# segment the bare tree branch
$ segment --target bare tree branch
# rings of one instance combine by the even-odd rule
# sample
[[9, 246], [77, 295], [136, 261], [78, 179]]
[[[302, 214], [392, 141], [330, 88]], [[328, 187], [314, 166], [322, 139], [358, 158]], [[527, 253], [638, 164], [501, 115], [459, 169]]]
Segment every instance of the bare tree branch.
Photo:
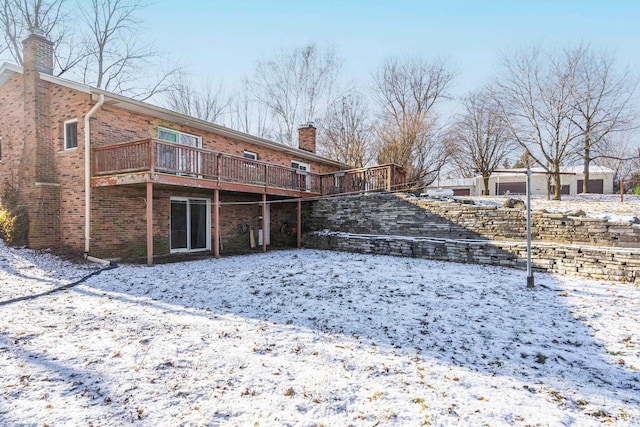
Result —
[[[169, 89], [171, 77], [181, 71], [181, 67], [174, 65], [163, 69], [157, 65], [159, 52], [149, 44], [141, 44], [139, 34], [141, 20], [139, 16], [145, 5], [139, 0], [91, 0], [89, 4], [80, 8], [82, 19], [87, 29], [83, 46], [85, 54], [80, 63], [82, 70], [81, 75], [83, 83], [141, 100], [146, 100]], [[155, 71], [151, 76], [149, 70]]]
[[227, 111], [229, 104], [229, 98], [225, 96], [222, 85], [214, 86], [211, 80], [207, 80], [202, 88], [197, 88], [191, 79], [183, 72], [177, 74], [166, 93], [166, 103], [169, 108], [175, 111], [210, 122], [218, 122]]
[[574, 113], [570, 118], [581, 134], [580, 143], [576, 150], [582, 159], [584, 169], [583, 192], [589, 192], [589, 165], [596, 157], [595, 151], [600, 145], [604, 145], [611, 135], [631, 129], [636, 126], [637, 112], [634, 103], [639, 80], [628, 68], [621, 71], [616, 71], [614, 58], [606, 53], [596, 53], [587, 45], [581, 45], [574, 49], [564, 51], [565, 60], [568, 69], [572, 71], [571, 76], [571, 97]]
[[353, 167], [363, 167], [371, 161], [372, 157], [373, 126], [368, 117], [367, 106], [364, 97], [361, 93], [353, 91], [331, 103], [326, 116], [321, 125], [320, 152], [325, 155]]
[[54, 43], [54, 60], [56, 64], [60, 64], [75, 60], [74, 51], [69, 49], [71, 36], [66, 22], [70, 21], [67, 9], [69, 6], [67, 0], [0, 0], [0, 29], [2, 33], [2, 39], [0, 43], [0, 53], [7, 51], [17, 64], [23, 65], [22, 48], [22, 42], [29, 34], [31, 29], [37, 28], [43, 32], [45, 36]]
[[256, 100], [265, 106], [273, 118], [275, 127], [274, 131], [275, 137], [283, 143], [293, 146], [297, 145], [297, 127], [304, 123], [311, 122], [324, 115], [325, 108], [331, 101], [333, 89], [342, 66], [342, 61], [337, 58], [333, 50], [328, 49], [323, 52], [314, 45], [308, 45], [302, 48], [287, 52], [282, 51], [271, 59], [261, 61], [257, 63], [254, 75], [248, 82], [249, 87]]
[[483, 178], [483, 194], [489, 195], [488, 181], [491, 175], [509, 155], [513, 148], [513, 140], [502, 112], [494, 100], [489, 89], [472, 93], [463, 100], [463, 111], [457, 118], [451, 130], [452, 146], [454, 150], [452, 156], [460, 171], [465, 175], [480, 173]]
[[412, 59], [402, 62], [392, 58], [384, 62], [374, 78], [378, 106], [380, 107], [379, 120], [376, 127], [377, 147], [377, 163], [393, 163], [408, 169], [408, 181], [414, 183], [420, 189], [434, 181], [450, 153], [437, 126], [437, 117], [433, 108], [438, 101], [446, 97], [446, 91], [454, 77], [444, 60], [437, 60], [431, 63], [418, 59]]
[[574, 121], [574, 113], [571, 95], [571, 65], [537, 48], [533, 48], [503, 56], [503, 72], [496, 84], [495, 98], [505, 117], [507, 126], [514, 140], [523, 147], [531, 158], [553, 176], [554, 184], [554, 199], [561, 199], [561, 167], [573, 153], [574, 142], [580, 136]]

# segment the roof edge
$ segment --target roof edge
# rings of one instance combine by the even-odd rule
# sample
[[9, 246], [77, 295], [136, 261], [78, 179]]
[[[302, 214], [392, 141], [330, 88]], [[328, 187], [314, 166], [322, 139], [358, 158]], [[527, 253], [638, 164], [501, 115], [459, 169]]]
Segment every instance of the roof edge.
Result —
[[4, 84], [11, 76], [17, 73], [22, 74], [23, 71], [21, 67], [12, 63], [6, 62], [0, 63], [0, 85]]

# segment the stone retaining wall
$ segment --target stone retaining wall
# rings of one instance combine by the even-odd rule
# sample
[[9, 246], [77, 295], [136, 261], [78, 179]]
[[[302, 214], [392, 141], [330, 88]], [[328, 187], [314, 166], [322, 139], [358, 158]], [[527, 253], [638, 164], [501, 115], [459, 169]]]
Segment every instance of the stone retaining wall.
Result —
[[[305, 223], [310, 231], [326, 229], [363, 234], [393, 235], [458, 239], [477, 239], [521, 241], [526, 238], [526, 212], [522, 209], [469, 205], [447, 201], [424, 200], [404, 195], [379, 193], [360, 196], [343, 197], [315, 202], [312, 209], [307, 211]], [[532, 214], [532, 240], [537, 241], [625, 248], [640, 248], [640, 224], [616, 223], [597, 218], [567, 217], [561, 214], [534, 212]]]
[[[458, 262], [483, 264], [526, 269], [526, 244], [502, 241], [481, 241], [370, 235], [362, 235], [337, 232], [318, 232], [304, 234], [304, 247], [352, 252], [412, 257]], [[582, 246], [578, 245], [560, 245], [549, 243], [538, 243], [532, 246], [532, 263], [535, 270], [584, 276], [589, 278], [640, 283], [640, 250]]]
[[[526, 218], [523, 210], [422, 200], [402, 195], [376, 194], [363, 196], [345, 197], [315, 202], [306, 209], [304, 243], [306, 247], [366, 253], [415, 257], [460, 262], [496, 265], [526, 269]], [[536, 213], [532, 218], [532, 260], [536, 270], [585, 276], [592, 278], [640, 283], [640, 229], [637, 225], [608, 223], [604, 220], [584, 218], [568, 218], [561, 215]]]

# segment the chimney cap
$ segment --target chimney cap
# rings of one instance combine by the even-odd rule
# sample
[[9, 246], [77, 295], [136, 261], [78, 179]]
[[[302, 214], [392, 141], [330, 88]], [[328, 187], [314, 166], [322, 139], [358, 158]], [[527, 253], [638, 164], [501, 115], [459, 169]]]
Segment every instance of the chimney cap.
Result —
[[33, 27], [29, 27], [29, 33], [35, 35], [43, 37], [45, 37], [45, 35], [44, 30], [36, 26], [31, 26]]
[[310, 121], [304, 124], [300, 125], [298, 129], [313, 128], [315, 129], [315, 123], [312, 121]]

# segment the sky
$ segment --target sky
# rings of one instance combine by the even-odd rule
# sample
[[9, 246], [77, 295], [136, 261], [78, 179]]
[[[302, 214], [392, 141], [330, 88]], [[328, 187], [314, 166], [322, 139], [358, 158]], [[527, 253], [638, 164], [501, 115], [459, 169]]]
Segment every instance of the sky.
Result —
[[371, 77], [383, 60], [389, 57], [418, 57], [428, 60], [444, 56], [458, 73], [452, 93], [459, 96], [478, 88], [495, 76], [500, 56], [516, 49], [536, 45], [559, 49], [585, 42], [597, 49], [606, 49], [615, 55], [621, 65], [640, 71], [638, 48], [640, 44], [640, 1], [626, 0], [510, 0], [451, 0], [429, 1], [398, 0], [392, 1], [366, 0], [233, 0], [177, 2], [173, 0], [156, 0], [145, 10], [145, 18], [148, 36], [170, 55], [187, 63], [194, 77], [221, 81], [225, 87], [233, 87], [245, 76], [251, 75], [257, 61], [272, 56], [281, 49], [288, 50], [314, 43], [321, 47], [332, 47], [344, 61], [344, 79], [365, 86], [370, 83]]

